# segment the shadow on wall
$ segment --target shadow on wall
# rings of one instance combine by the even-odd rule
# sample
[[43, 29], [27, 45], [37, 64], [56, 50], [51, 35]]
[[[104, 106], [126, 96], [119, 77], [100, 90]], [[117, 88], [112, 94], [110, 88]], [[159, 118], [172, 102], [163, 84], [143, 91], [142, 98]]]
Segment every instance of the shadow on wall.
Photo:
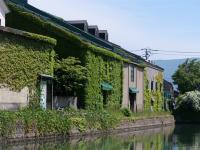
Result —
[[53, 105], [54, 109], [60, 109], [69, 107], [72, 108], [77, 109], [77, 97], [72, 97], [58, 96], [54, 96], [53, 101]]

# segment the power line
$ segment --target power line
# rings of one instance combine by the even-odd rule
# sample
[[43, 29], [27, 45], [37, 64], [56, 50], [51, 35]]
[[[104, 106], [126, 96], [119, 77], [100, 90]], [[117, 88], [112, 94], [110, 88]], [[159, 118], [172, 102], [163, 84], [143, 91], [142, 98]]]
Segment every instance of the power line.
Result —
[[167, 53], [169, 54], [163, 53], [150, 53], [153, 55], [171, 55], [184, 56], [195, 56], [193, 57], [197, 56], [195, 57], [200, 57], [200, 53], [199, 55], [194, 55], [190, 54], [192, 55], [188, 54], [184, 54], [186, 55], [180, 54], [182, 55], [178, 54], [173, 54]]
[[182, 54], [186, 53], [190, 53], [188, 54], [192, 53], [196, 54], [200, 54], [200, 52], [194, 51], [174, 51], [160, 50], [153, 50], [151, 51], [161, 52], [174, 53], [184, 53]]
[[197, 51], [178, 51], [172, 50], [174, 51], [164, 50], [159, 50], [147, 48], [144, 48], [140, 50], [135, 50], [134, 52], [138, 51], [143, 52], [142, 58], [143, 57], [144, 57], [146, 61], [147, 60], [149, 59], [151, 55], [172, 55], [170, 56], [175, 55], [183, 56], [194, 57], [200, 57], [200, 50], [199, 52]]
[[[170, 51], [166, 50], [158, 50], [154, 49], [156, 50], [152, 49], [148, 49], [151, 51], [161, 52], [174, 53], [192, 53], [196, 54], [194, 53], [200, 54], [200, 50], [199, 52], [197, 51], [180, 51], [174, 50]], [[141, 51], [144, 51], [144, 49], [140, 49], [142, 50], [135, 50], [131, 52]]]

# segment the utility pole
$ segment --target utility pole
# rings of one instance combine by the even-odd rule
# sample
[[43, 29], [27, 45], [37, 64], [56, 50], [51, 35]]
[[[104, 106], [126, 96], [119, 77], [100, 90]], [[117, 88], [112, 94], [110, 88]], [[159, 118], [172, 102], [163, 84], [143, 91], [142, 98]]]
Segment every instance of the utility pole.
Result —
[[140, 50], [144, 51], [143, 57], [144, 57], [146, 61], [148, 60], [151, 55], [151, 49], [147, 48], [145, 48]]

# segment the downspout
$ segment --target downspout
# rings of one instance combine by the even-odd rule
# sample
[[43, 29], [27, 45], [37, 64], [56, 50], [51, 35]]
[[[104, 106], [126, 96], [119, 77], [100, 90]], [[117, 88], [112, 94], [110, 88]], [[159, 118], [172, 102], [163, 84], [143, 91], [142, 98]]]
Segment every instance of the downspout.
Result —
[[[129, 66], [130, 64], [128, 62], [128, 90], [129, 92], [129, 87], [130, 85], [129, 80], [130, 82], [129, 77], [130, 77]], [[128, 91], [129, 102], [129, 109], [130, 107], [130, 94]]]
[[[138, 67], [134, 67], [134, 70], [136, 68], [136, 71], [133, 72], [136, 73], [136, 88], [139, 88], [137, 86], [138, 80], [137, 82], [138, 78], [137, 72], [137, 68]], [[137, 111], [137, 94], [139, 93], [136, 93], [136, 113]]]

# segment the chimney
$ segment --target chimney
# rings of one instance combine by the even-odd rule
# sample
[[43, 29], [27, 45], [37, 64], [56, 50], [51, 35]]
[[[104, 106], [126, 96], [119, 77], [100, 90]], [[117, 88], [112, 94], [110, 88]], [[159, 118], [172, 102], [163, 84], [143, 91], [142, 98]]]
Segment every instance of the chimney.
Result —
[[68, 23], [77, 28], [83, 31], [88, 32], [88, 24], [86, 20], [76, 20], [72, 21], [67, 21]]
[[99, 37], [99, 31], [98, 26], [94, 25], [92, 26], [88, 26], [88, 33], [89, 33], [97, 37]]
[[103, 39], [104, 40], [108, 41], [108, 34], [107, 30], [99, 30], [99, 38]]

